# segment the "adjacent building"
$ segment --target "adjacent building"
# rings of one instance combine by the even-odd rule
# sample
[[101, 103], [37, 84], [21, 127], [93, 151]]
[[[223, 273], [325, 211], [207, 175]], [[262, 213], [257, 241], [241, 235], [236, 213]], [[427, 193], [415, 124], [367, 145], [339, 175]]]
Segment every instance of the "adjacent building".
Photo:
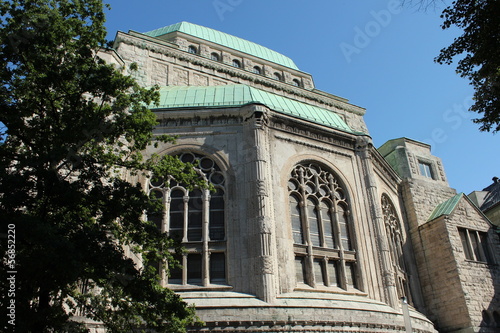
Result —
[[365, 110], [338, 96], [316, 89], [311, 75], [300, 70], [290, 58], [252, 42], [198, 25], [183, 22], [145, 33], [118, 32], [108, 60], [125, 67], [133, 63], [138, 64], [137, 80], [144, 86], [160, 85], [161, 104], [151, 107], [160, 121], [155, 133], [177, 135], [177, 143], [151, 148], [147, 153], [170, 154], [195, 164], [199, 174], [212, 184], [215, 190], [192, 189], [164, 174], [161, 183], [139, 178], [146, 190], [164, 201], [164, 215], [154, 217], [162, 229], [181, 241], [186, 250], [179, 259], [183, 267], [168, 269], [168, 262], [158, 266], [162, 284], [176, 291], [189, 303], [195, 304], [198, 315], [207, 325], [192, 331], [229, 332], [406, 332], [410, 325], [414, 332], [497, 332], [500, 328], [500, 243], [487, 216], [469, 197], [449, 187], [441, 160], [432, 154], [429, 145], [406, 138], [391, 140], [378, 149], [374, 147], [363, 117]]

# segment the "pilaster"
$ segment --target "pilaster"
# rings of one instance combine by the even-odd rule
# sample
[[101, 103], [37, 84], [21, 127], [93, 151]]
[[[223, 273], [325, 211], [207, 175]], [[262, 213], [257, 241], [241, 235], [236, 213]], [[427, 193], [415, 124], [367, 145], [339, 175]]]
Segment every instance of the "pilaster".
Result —
[[245, 136], [248, 143], [245, 150], [246, 187], [247, 191], [246, 198], [248, 205], [247, 217], [252, 231], [249, 239], [252, 245], [255, 265], [254, 269], [257, 297], [269, 303], [273, 302], [276, 297], [276, 286], [275, 279], [276, 265], [275, 250], [276, 246], [274, 220], [272, 215], [273, 209], [273, 204], [269, 194], [269, 182], [271, 175], [269, 168], [270, 157], [268, 140], [267, 109], [261, 106], [252, 106], [250, 116], [245, 123]]
[[369, 213], [373, 222], [376, 240], [378, 247], [381, 270], [383, 281], [383, 290], [386, 301], [392, 308], [397, 308], [399, 305], [396, 283], [391, 263], [391, 256], [389, 244], [385, 234], [384, 223], [382, 211], [380, 204], [380, 196], [378, 192], [373, 166], [372, 155], [371, 151], [373, 147], [370, 137], [360, 137], [357, 142], [356, 153], [361, 163], [361, 167], [363, 174], [367, 197], [370, 209]]

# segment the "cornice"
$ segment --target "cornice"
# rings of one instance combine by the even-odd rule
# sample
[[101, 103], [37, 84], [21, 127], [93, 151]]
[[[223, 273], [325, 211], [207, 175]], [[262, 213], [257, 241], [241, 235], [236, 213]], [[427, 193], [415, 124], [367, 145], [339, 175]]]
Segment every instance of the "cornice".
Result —
[[[229, 329], [232, 332], [291, 332], [333, 332], [343, 332], [347, 328], [349, 332], [355, 331], [358, 332], [401, 332], [405, 331], [405, 327], [400, 325], [393, 324], [369, 323], [357, 322], [353, 320], [331, 321], [333, 320], [296, 320], [282, 321], [278, 320], [272, 321], [246, 321], [242, 320], [240, 321], [229, 321], [205, 322], [204, 328], [196, 327], [188, 328], [188, 332], [201, 332], [205, 331], [214, 332], [228, 332]], [[412, 330], [418, 333], [426, 333], [430, 331], [419, 329]]]
[[[290, 119], [278, 114], [273, 114], [269, 122], [269, 127], [275, 130], [300, 136], [310, 140], [320, 142], [324, 144], [337, 146], [351, 151], [355, 151], [356, 139], [356, 135], [346, 133], [327, 128], [329, 129], [322, 128], [309, 123], [302, 123], [294, 119]], [[352, 158], [352, 154], [344, 153], [337, 150], [333, 150], [328, 148], [323, 145], [317, 145], [301, 140], [282, 135], [276, 134], [274, 135], [278, 139], [327, 151]]]

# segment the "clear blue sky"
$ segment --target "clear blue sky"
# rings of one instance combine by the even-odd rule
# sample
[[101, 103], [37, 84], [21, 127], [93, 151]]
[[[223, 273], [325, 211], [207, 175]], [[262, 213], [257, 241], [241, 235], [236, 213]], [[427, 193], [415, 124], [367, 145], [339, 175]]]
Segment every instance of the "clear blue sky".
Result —
[[499, 135], [481, 132], [471, 120], [476, 114], [467, 111], [473, 92], [467, 81], [455, 75], [455, 66], [439, 65], [433, 62], [434, 57], [459, 34], [459, 30], [443, 31], [440, 27], [440, 9], [424, 12], [408, 7], [401, 8], [399, 0], [365, 1], [340, 0], [148, 0], [107, 0], [112, 8], [107, 14], [108, 39], [113, 39], [116, 32], [132, 30], [144, 32], [182, 21], [186, 21], [216, 29], [258, 43], [292, 58], [300, 69], [311, 74], [318, 89], [349, 99], [351, 103], [367, 109], [365, 120], [376, 147], [391, 139], [405, 137], [431, 144], [433, 154], [441, 158], [451, 187], [467, 194], [474, 190], [480, 190], [490, 184], [493, 176], [500, 176]]

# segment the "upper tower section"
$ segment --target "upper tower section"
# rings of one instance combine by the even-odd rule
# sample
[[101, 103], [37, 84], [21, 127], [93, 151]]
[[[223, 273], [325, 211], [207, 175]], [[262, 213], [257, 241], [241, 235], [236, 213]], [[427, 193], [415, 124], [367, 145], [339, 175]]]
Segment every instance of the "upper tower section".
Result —
[[385, 159], [391, 165], [401, 178], [406, 179], [410, 178], [420, 180], [432, 182], [444, 186], [448, 186], [444, 170], [441, 159], [431, 154], [431, 146], [427, 144], [406, 138], [400, 138], [391, 140], [382, 145], [378, 150]]
[[268, 48], [235, 36], [209, 28], [186, 22], [182, 22], [143, 33], [146, 35], [168, 41], [174, 41], [176, 38], [183, 37], [188, 41], [196, 43], [201, 39], [222, 46], [245, 53], [250, 56], [260, 58], [292, 69], [299, 70], [292, 59]]
[[268, 48], [235, 36], [206, 27], [187, 22], [181, 22], [143, 33], [144, 35], [148, 36], [177, 45], [181, 50], [223, 63], [256, 74], [306, 89], [314, 89], [314, 84], [310, 75], [299, 70], [299, 69], [292, 59], [282, 54]]

